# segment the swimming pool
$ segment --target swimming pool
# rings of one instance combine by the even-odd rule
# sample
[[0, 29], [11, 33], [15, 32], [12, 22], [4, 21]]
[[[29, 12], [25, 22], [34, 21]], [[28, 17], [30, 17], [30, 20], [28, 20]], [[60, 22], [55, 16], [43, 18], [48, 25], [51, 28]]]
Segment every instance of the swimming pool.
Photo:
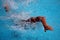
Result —
[[[19, 13], [23, 11], [25, 14], [25, 12], [30, 13], [30, 16], [42, 16], [46, 17], [46, 21], [48, 24], [49, 25], [53, 28], [53, 31], [49, 31], [45, 32], [44, 31], [41, 23], [40, 27], [42, 27], [42, 28], [35, 30], [19, 31], [20, 30], [11, 30], [9, 29], [10, 25], [14, 24], [12, 22], [12, 20], [8, 20], [10, 19], [6, 20], [3, 18], [2, 17], [2, 16], [6, 16], [7, 15], [2, 5], [3, 5], [3, 3], [5, 0], [2, 1], [2, 0], [0, 2], [0, 40], [60, 40], [60, 0], [34, 0], [36, 1], [33, 0], [30, 4], [29, 0], [26, 4], [26, 2], [24, 2], [24, 0], [23, 1], [19, 0], [22, 2], [20, 3], [24, 3], [23, 6], [24, 5], [23, 7], [22, 4], [20, 4], [19, 3], [19, 1], [15, 0], [15, 2], [17, 2], [19, 5], [18, 5], [14, 5], [19, 7], [17, 7], [19, 9], [15, 9], [16, 7], [15, 8], [11, 7], [14, 9], [11, 9], [11, 12], [14, 13]], [[36, 27], [39, 27], [38, 23]], [[19, 4], [20, 5], [22, 5], [20, 7]], [[10, 15], [9, 13], [8, 15]], [[29, 3], [28, 4], [28, 2], [29, 2]], [[11, 5], [12, 5], [12, 4], [11, 3]], [[27, 7], [27, 5], [28, 5], [28, 6]], [[25, 17], [25, 16], [24, 15], [24, 17]]]

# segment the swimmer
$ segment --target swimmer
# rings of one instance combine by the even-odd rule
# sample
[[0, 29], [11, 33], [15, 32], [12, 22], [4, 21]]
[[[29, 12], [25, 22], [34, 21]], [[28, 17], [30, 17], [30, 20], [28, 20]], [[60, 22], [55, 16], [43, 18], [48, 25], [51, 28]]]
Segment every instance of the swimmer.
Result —
[[46, 22], [45, 18], [40, 16], [36, 17], [32, 17], [26, 20], [24, 20], [22, 21], [28, 22], [32, 23], [30, 24], [38, 22], [42, 22], [42, 23], [44, 27], [44, 31], [46, 32], [46, 30], [52, 30], [52, 26], [51, 28]]

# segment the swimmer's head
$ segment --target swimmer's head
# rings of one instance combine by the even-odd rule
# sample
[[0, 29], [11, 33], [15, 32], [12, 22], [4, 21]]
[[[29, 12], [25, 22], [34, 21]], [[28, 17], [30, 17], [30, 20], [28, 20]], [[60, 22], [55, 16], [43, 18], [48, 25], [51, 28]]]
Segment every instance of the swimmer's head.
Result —
[[9, 8], [8, 4], [5, 4], [4, 7], [5, 11], [8, 12], [9, 12]]

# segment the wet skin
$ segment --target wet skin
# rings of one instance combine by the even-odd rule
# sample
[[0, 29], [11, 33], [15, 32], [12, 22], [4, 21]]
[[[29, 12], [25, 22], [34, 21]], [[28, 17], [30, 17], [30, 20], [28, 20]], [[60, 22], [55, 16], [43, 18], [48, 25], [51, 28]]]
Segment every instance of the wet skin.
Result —
[[[46, 30], [52, 30], [52, 29], [46, 22], [45, 17], [37, 16], [39, 17], [32, 17], [26, 20], [22, 20], [20, 21], [30, 22], [31, 24], [34, 23], [38, 22], [42, 22], [42, 23], [44, 27], [44, 31], [46, 32]], [[8, 5], [5, 5], [4, 8], [6, 12], [9, 12], [9, 8]]]
[[44, 31], [46, 32], [46, 30], [52, 30], [52, 29], [46, 22], [45, 18], [40, 16], [36, 17], [32, 17], [24, 21], [34, 23], [38, 22], [42, 22], [42, 23], [44, 27]]

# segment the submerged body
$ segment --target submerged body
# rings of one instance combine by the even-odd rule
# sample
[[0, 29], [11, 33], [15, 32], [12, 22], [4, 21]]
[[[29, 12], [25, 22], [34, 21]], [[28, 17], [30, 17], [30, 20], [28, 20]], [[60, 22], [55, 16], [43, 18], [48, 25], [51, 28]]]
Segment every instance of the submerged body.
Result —
[[32, 23], [41, 22], [42, 22], [42, 23], [44, 27], [44, 31], [46, 32], [46, 30], [51, 30], [53, 29], [49, 26], [48, 25], [46, 22], [44, 17], [39, 16], [37, 17], [32, 17], [26, 20], [22, 20], [22, 21], [29, 22], [32, 24]]
[[[44, 31], [46, 32], [46, 30], [51, 30], [53, 29], [49, 26], [48, 25], [46, 22], [45, 18], [40, 16], [36, 17], [32, 17], [26, 20], [22, 20], [20, 21], [30, 22], [31, 24], [34, 23], [38, 22], [42, 22], [42, 23], [44, 27]], [[7, 4], [4, 6], [5, 11], [8, 12], [9, 12], [9, 8]]]

